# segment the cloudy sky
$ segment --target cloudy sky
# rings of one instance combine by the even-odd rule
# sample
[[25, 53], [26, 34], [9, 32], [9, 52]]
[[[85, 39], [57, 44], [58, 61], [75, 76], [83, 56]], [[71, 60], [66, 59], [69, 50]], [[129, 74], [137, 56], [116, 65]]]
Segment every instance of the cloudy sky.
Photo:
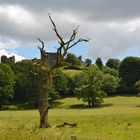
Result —
[[140, 10], [139, 8], [140, 4], [140, 0], [0, 0], [0, 55], [4, 54], [8, 56], [16, 55], [16, 61], [26, 58], [30, 58], [39, 57], [39, 52], [37, 48], [38, 42], [36, 37], [39, 37], [46, 42], [46, 51], [54, 51], [57, 46], [57, 39], [52, 29], [52, 26], [50, 22], [48, 17], [48, 13], [50, 13], [57, 26], [60, 33], [62, 34], [63, 38], [67, 40], [71, 33], [72, 29], [79, 25], [80, 25], [78, 37], [91, 38], [90, 42], [88, 44], [84, 43], [80, 44], [76, 47], [70, 50], [78, 55], [82, 54], [81, 55], [85, 58], [90, 58], [94, 61], [97, 57], [101, 57], [103, 60], [107, 60], [109, 58], [117, 58], [122, 59], [127, 56], [140, 56]]

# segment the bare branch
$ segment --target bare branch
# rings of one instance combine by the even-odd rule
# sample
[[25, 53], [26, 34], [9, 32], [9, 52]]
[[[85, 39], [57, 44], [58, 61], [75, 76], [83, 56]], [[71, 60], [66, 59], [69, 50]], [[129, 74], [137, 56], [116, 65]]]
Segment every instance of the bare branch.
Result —
[[77, 25], [77, 28], [73, 30], [73, 32], [69, 40], [70, 41], [68, 41], [64, 44], [68, 44], [75, 39], [76, 35], [78, 32], [79, 25], [78, 27]]
[[58, 32], [55, 24], [51, 17], [50, 13], [49, 16], [49, 18], [53, 26], [53, 30], [55, 31], [57, 37], [60, 39], [61, 43], [64, 43], [63, 39], [59, 33]]
[[91, 39], [85, 39], [81, 38], [79, 39], [71, 45], [67, 47], [67, 50], [71, 48], [81, 42], [87, 42]]
[[76, 34], [77, 36], [79, 26], [77, 26], [77, 28], [73, 30], [73, 32], [70, 38], [70, 39], [65, 43], [67, 50], [71, 42], [75, 40]]
[[45, 46], [43, 41], [38, 37], [37, 39], [38, 39], [40, 43], [41, 41], [42, 47], [43, 48], [41, 48], [43, 51]]
[[65, 42], [62, 37], [59, 33], [55, 24], [53, 20], [52, 19], [50, 14], [48, 14], [50, 20], [53, 26], [53, 29], [55, 33], [59, 40], [58, 42], [60, 46], [57, 48], [57, 55], [56, 66], [62, 65], [61, 64], [63, 61], [65, 56], [66, 56], [69, 49], [81, 42], [88, 42], [89, 40], [90, 39], [85, 39], [81, 38], [76, 41], [76, 42], [74, 41], [78, 32], [79, 26], [78, 26], [74, 29], [73, 30], [71, 35], [68, 41]]
[[45, 46], [44, 42], [39, 38], [37, 38], [39, 41], [40, 43], [41, 41], [42, 47], [38, 46], [39, 51], [40, 50], [42, 62], [45, 63], [45, 60], [46, 56], [47, 56], [44, 48]]

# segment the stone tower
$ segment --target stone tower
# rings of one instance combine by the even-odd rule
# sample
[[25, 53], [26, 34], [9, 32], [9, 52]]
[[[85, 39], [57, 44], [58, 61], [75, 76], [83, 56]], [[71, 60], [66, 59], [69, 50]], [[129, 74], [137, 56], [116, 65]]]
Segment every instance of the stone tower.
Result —
[[15, 56], [10, 57], [8, 58], [7, 56], [3, 55], [1, 57], [1, 63], [15, 63]]
[[[57, 53], [47, 52], [46, 53], [46, 62], [45, 60], [46, 64], [48, 64], [50, 66], [55, 65], [57, 60]], [[43, 56], [41, 54], [41, 60]]]

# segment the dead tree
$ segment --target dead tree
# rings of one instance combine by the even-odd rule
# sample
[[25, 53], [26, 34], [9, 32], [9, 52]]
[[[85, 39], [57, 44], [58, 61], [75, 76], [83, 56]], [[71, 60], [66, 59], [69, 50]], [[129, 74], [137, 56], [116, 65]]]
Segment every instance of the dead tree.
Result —
[[75, 41], [77, 33], [78, 33], [78, 31], [79, 25], [77, 28], [73, 29], [73, 31], [68, 41], [64, 41], [64, 40], [60, 34], [59, 33], [55, 24], [50, 15], [49, 14], [49, 18], [53, 26], [53, 29], [56, 34], [56, 35], [59, 40], [58, 39], [59, 46], [57, 50], [57, 54], [58, 58], [57, 56], [56, 66], [60, 66], [63, 62], [64, 58], [67, 54], [69, 49], [73, 47], [79, 43], [82, 42], [88, 42], [89, 40], [90, 39], [85, 39], [81, 38]]
[[[45, 76], [44, 74], [46, 80], [43, 81], [43, 80], [39, 78], [37, 82], [37, 87], [38, 91], [37, 96], [38, 94], [38, 102], [40, 117], [40, 128], [46, 128], [50, 127], [48, 120], [48, 109], [49, 111], [48, 97], [49, 91], [51, 87], [51, 80], [52, 82], [51, 74], [50, 70], [48, 68], [39, 66], [42, 69], [39, 69], [39, 74], [40, 72], [43, 73], [45, 72]], [[39, 45], [38, 47], [40, 51], [41, 55], [41, 59], [42, 65], [43, 66], [45, 65], [45, 61], [47, 56], [44, 48], [45, 46], [44, 42], [39, 38], [38, 37], [39, 42], [43, 45], [40, 47]]]
[[[57, 57], [56, 64], [50, 67], [49, 68], [48, 76], [46, 77], [47, 81], [46, 79], [47, 82], [41, 85], [39, 85], [38, 95], [40, 118], [40, 128], [45, 128], [50, 127], [48, 120], [48, 111], [49, 107], [48, 100], [48, 96], [52, 80], [51, 75], [52, 70], [61, 66], [64, 60], [64, 58], [67, 54], [69, 49], [73, 47], [79, 43], [82, 42], [88, 42], [89, 40], [90, 39], [85, 39], [81, 38], [77, 40], [76, 41], [76, 36], [78, 32], [78, 26], [75, 30], [74, 28], [73, 31], [68, 41], [64, 41], [64, 40], [58, 31], [56, 26], [50, 15], [49, 14], [49, 18], [52, 24], [53, 28], [54, 31], [58, 39], [59, 47], [57, 49]], [[42, 58], [41, 56], [41, 60], [44, 66], [46, 59], [47, 55], [44, 48], [45, 46], [43, 41], [39, 38], [38, 39], [41, 44], [41, 47], [38, 47], [40, 51]]]

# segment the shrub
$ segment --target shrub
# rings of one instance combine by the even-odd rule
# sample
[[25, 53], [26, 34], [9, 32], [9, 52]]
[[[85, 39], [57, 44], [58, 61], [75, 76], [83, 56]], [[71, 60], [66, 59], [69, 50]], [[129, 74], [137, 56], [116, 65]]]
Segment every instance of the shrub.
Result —
[[55, 89], [59, 94], [59, 95], [64, 96], [66, 96], [68, 92], [68, 76], [67, 78], [66, 73], [65, 75], [61, 69], [55, 69], [53, 72], [53, 82]]
[[103, 77], [103, 86], [102, 87], [105, 92], [109, 94], [114, 93], [115, 93], [117, 89], [119, 86], [119, 78], [118, 77], [114, 77], [114, 76], [109, 74], [105, 74]]

